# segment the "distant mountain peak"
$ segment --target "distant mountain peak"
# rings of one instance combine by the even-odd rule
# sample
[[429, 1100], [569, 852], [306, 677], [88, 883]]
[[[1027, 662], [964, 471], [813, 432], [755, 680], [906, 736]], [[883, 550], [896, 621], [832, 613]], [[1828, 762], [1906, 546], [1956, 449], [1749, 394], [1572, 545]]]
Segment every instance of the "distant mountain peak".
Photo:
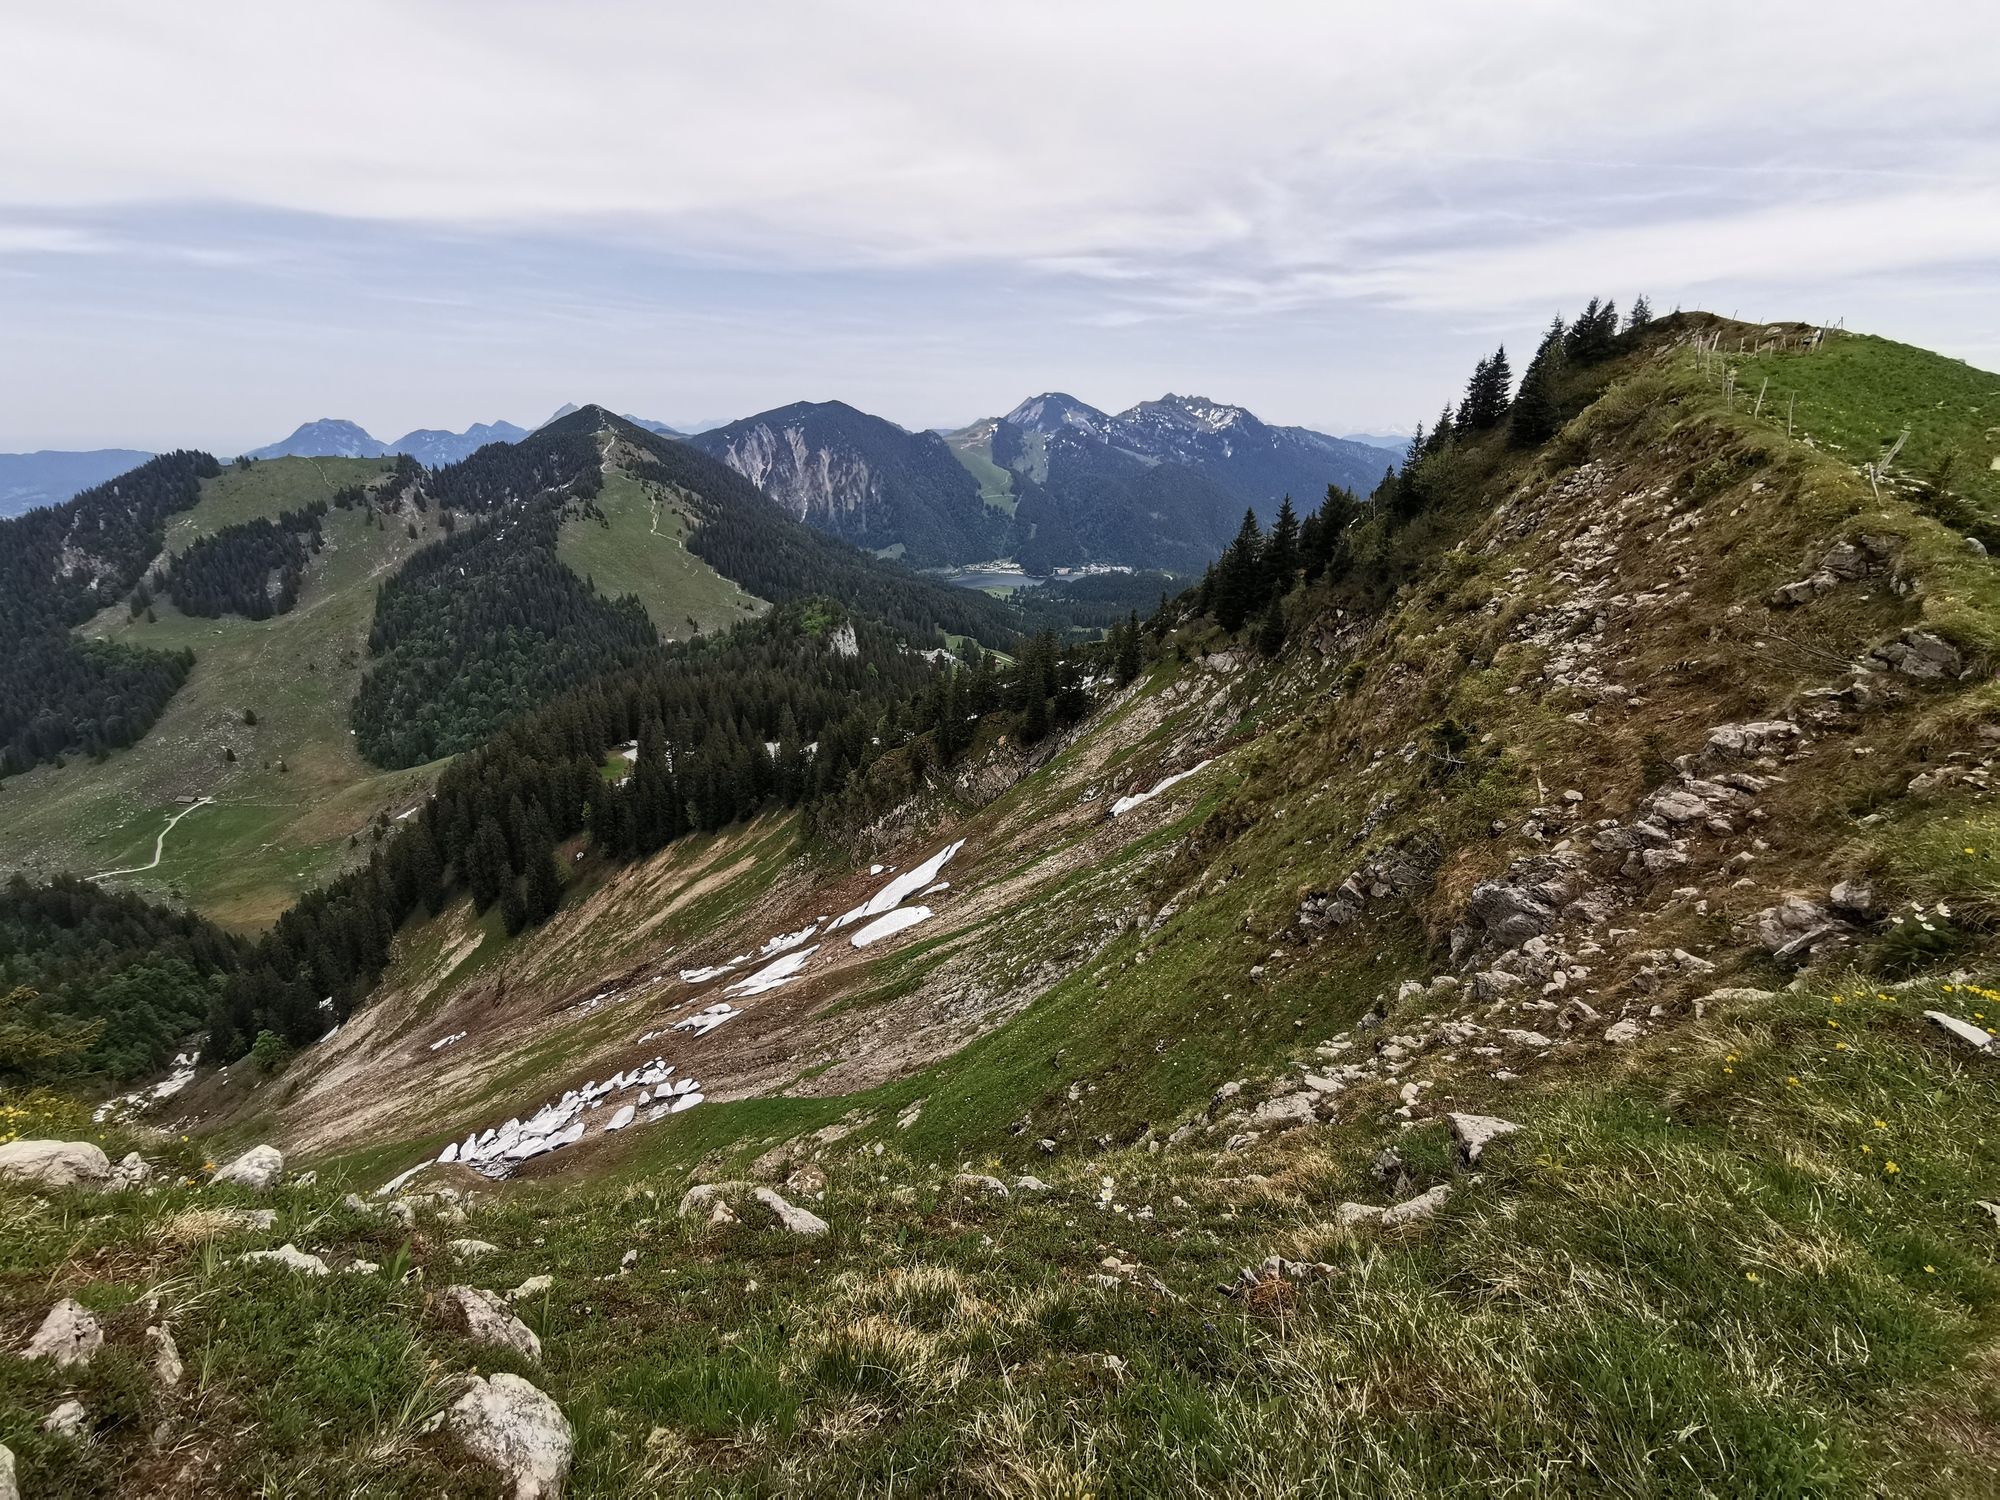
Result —
[[386, 456], [391, 450], [356, 423], [345, 419], [323, 418], [302, 424], [285, 440], [249, 451], [248, 457], [262, 459], [294, 456], [309, 457], [377, 458]]
[[1108, 430], [1112, 420], [1108, 414], [1064, 392], [1047, 392], [1024, 400], [1001, 420], [1023, 429], [1048, 434], [1066, 427], [1073, 427], [1094, 435], [1101, 435]]

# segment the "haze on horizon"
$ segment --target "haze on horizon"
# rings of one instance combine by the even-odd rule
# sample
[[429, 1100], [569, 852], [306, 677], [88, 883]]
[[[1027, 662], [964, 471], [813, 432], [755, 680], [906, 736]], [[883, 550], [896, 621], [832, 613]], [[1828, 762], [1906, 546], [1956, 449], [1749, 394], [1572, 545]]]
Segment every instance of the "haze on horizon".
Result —
[[1112, 410], [1174, 389], [1331, 431], [1396, 430], [1428, 417], [1496, 341], [1523, 357], [1551, 313], [1595, 293], [1753, 316], [1838, 320], [1994, 367], [2000, 350], [2000, 96], [1972, 59], [2000, 55], [2000, 8], [1938, 0], [1910, 25], [1854, 1], [1611, 7], [1557, 0], [1499, 10], [1461, 0], [1420, 8], [1024, 2], [1000, 14], [894, 0], [761, 6], [757, 14], [597, 0], [557, 9], [510, 0], [177, 7], [78, 0], [0, 18], [11, 86], [0, 98], [1, 449], [203, 445], [225, 454], [276, 439], [312, 417], [349, 417], [388, 439], [414, 427], [539, 421], [562, 401], [592, 401], [677, 423], [735, 416], [797, 400], [838, 398], [914, 427], [965, 423], [1053, 387]]

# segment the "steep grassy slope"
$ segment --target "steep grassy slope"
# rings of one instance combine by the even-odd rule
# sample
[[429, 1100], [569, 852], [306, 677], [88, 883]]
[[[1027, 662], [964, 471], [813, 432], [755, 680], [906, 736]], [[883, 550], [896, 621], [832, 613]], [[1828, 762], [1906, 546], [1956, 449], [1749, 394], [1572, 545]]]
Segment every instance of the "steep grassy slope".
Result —
[[[241, 930], [260, 926], [350, 858], [346, 842], [382, 811], [403, 811], [426, 779], [422, 771], [382, 774], [365, 764], [351, 747], [347, 711], [363, 667], [376, 587], [421, 544], [406, 533], [406, 516], [379, 528], [366, 510], [335, 508], [325, 518], [325, 549], [310, 562], [297, 608], [267, 621], [188, 618], [161, 599], [150, 622], [113, 606], [86, 628], [91, 635], [164, 649], [193, 648], [195, 671], [148, 735], [133, 748], [96, 763], [78, 757], [10, 780], [0, 792], [0, 867], [31, 872], [94, 873], [147, 866], [166, 822], [198, 798], [215, 799], [185, 816], [165, 839], [158, 866], [119, 879], [145, 891], [175, 893], [218, 921]], [[387, 472], [386, 460], [284, 459], [231, 469], [206, 484], [200, 504], [168, 524], [167, 552], [243, 520], [278, 514]]]
[[759, 612], [762, 603], [687, 551], [684, 541], [691, 524], [687, 500], [667, 486], [645, 483], [616, 470], [606, 475], [603, 489], [593, 500], [599, 515], [577, 514], [564, 520], [558, 550], [561, 560], [611, 598], [629, 594], [639, 597], [663, 640], [684, 639], [696, 630], [715, 633]]
[[[989, 739], [865, 837], [856, 857], [905, 868], [961, 838], [930, 920], [865, 950], [832, 933], [801, 975], [703, 1037], [669, 1031], [737, 977], [681, 979], [854, 904], [881, 885], [787, 822], [737, 829], [586, 884], [547, 930], [507, 944], [455, 913], [404, 935], [398, 971], [377, 1003], [275, 1080], [204, 1081], [178, 1105], [224, 1149], [270, 1131], [321, 1169], [246, 1246], [281, 1243], [496, 1288], [553, 1276], [515, 1308], [544, 1340], [538, 1365], [467, 1343], [390, 1274], [301, 1279], [188, 1248], [168, 1216], [225, 1195], [195, 1187], [111, 1200], [87, 1223], [35, 1206], [0, 1283], [0, 1316], [24, 1334], [58, 1290], [113, 1314], [114, 1352], [81, 1378], [0, 1360], [0, 1432], [42, 1484], [139, 1492], [169, 1471], [204, 1487], [478, 1493], [490, 1482], [426, 1422], [460, 1370], [518, 1369], [555, 1397], [577, 1429], [576, 1493], [721, 1493], [1995, 1494], [2000, 1432], [2000, 1168], [2000, 1064], [1923, 1014], [2000, 1021], [2000, 823], [1986, 791], [2000, 730], [2000, 598], [1986, 558], [1899, 490], [1877, 497], [1845, 456], [1786, 437], [1694, 353], [1693, 336], [1750, 329], [1678, 318], [1596, 377], [1598, 398], [1542, 451], [1467, 444], [1440, 473], [1434, 510], [1363, 548], [1399, 548], [1412, 578], [1387, 602], [1365, 576], [1293, 597], [1289, 650], [1268, 666], [1190, 617], [1077, 734], [1028, 754]], [[477, 1191], [464, 1224], [419, 1205], [412, 1227], [338, 1203], [480, 1127], [656, 1055], [702, 1081], [703, 1106], [541, 1158], [498, 1188], [449, 1167], [422, 1179]], [[200, 1404], [149, 1391], [136, 1359], [139, 1295], [164, 1282], [181, 1347], [205, 1351]], [[677, 1201], [692, 1180], [773, 1182], [832, 1226], [801, 1239], [735, 1188], [733, 1220]], [[62, 1448], [30, 1420], [75, 1388], [103, 1415], [94, 1447]], [[1468, 1161], [1458, 1112], [1514, 1125]], [[182, 1414], [171, 1469], [142, 1436], [167, 1411]], [[467, 1234], [500, 1248], [467, 1270], [444, 1247]], [[1917, 362], [1896, 377], [1910, 398], [1936, 374]]]

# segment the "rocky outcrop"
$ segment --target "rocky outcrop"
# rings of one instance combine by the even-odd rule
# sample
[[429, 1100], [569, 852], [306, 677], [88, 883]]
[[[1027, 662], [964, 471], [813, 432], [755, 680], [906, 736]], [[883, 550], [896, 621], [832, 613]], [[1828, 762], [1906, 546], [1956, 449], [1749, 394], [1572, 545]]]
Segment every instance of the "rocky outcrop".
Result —
[[1919, 629], [1905, 630], [1899, 639], [1874, 648], [1873, 656], [1899, 674], [1921, 681], [1946, 681], [1956, 679], [1966, 669], [1963, 655], [1956, 647], [1936, 633]]
[[774, 1190], [760, 1186], [753, 1191], [754, 1198], [768, 1209], [780, 1227], [789, 1232], [807, 1236], [820, 1236], [829, 1232], [830, 1226], [825, 1220], [807, 1210], [798, 1207], [790, 1203]]
[[23, 1357], [29, 1359], [48, 1359], [58, 1368], [87, 1365], [104, 1344], [102, 1327], [93, 1314], [73, 1299], [65, 1297], [53, 1306], [23, 1351]]
[[539, 1337], [509, 1310], [505, 1301], [494, 1293], [470, 1286], [452, 1284], [439, 1293], [439, 1305], [448, 1323], [473, 1341], [509, 1350], [528, 1360], [538, 1361], [542, 1352]]
[[1582, 879], [1577, 860], [1570, 856], [1550, 853], [1516, 861], [1501, 878], [1479, 882], [1472, 891], [1463, 916], [1450, 937], [1453, 961], [1464, 963], [1482, 951], [1509, 950], [1550, 931], [1565, 906], [1581, 889]]
[[0, 1179], [30, 1183], [44, 1187], [106, 1184], [113, 1170], [106, 1154], [91, 1142], [23, 1139], [0, 1146]]
[[1459, 1160], [1468, 1167], [1478, 1165], [1487, 1146], [1496, 1140], [1519, 1131], [1520, 1125], [1497, 1117], [1463, 1113], [1452, 1113], [1447, 1116], [1448, 1125], [1456, 1145]]
[[513, 1500], [555, 1500], [563, 1491], [574, 1449], [574, 1431], [556, 1403], [528, 1380], [502, 1371], [486, 1379], [475, 1377], [447, 1412], [450, 1429], [471, 1458], [499, 1472]]
[[235, 1257], [237, 1264], [252, 1264], [267, 1263], [279, 1265], [304, 1275], [322, 1277], [331, 1274], [329, 1266], [319, 1255], [300, 1251], [294, 1244], [288, 1242], [277, 1249], [246, 1252]]
[[263, 1144], [251, 1148], [215, 1172], [210, 1182], [215, 1185], [237, 1185], [256, 1191], [265, 1191], [275, 1186], [283, 1177], [284, 1157], [275, 1147]]
[[1307, 937], [1345, 926], [1361, 916], [1370, 902], [1406, 897], [1427, 887], [1437, 869], [1434, 853], [1411, 846], [1392, 846], [1369, 859], [1332, 890], [1308, 893], [1296, 912], [1296, 924]]
[[1752, 919], [1755, 939], [1771, 956], [1782, 961], [1802, 961], [1816, 950], [1845, 943], [1847, 927], [1822, 904], [1802, 896], [1792, 895], [1761, 911]]

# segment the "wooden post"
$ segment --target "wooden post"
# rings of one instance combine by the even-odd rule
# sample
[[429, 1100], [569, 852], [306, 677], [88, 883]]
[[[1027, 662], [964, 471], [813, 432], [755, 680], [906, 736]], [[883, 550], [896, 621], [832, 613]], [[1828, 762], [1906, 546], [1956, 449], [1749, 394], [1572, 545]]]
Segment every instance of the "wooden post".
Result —
[[1796, 400], [1796, 393], [1793, 393], [1788, 401], [1787, 432], [1788, 440], [1793, 436], [1793, 423]]
[[1760, 389], [1753, 408], [1753, 419], [1761, 413], [1761, 407], [1768, 385], [1768, 375], [1760, 385]]

